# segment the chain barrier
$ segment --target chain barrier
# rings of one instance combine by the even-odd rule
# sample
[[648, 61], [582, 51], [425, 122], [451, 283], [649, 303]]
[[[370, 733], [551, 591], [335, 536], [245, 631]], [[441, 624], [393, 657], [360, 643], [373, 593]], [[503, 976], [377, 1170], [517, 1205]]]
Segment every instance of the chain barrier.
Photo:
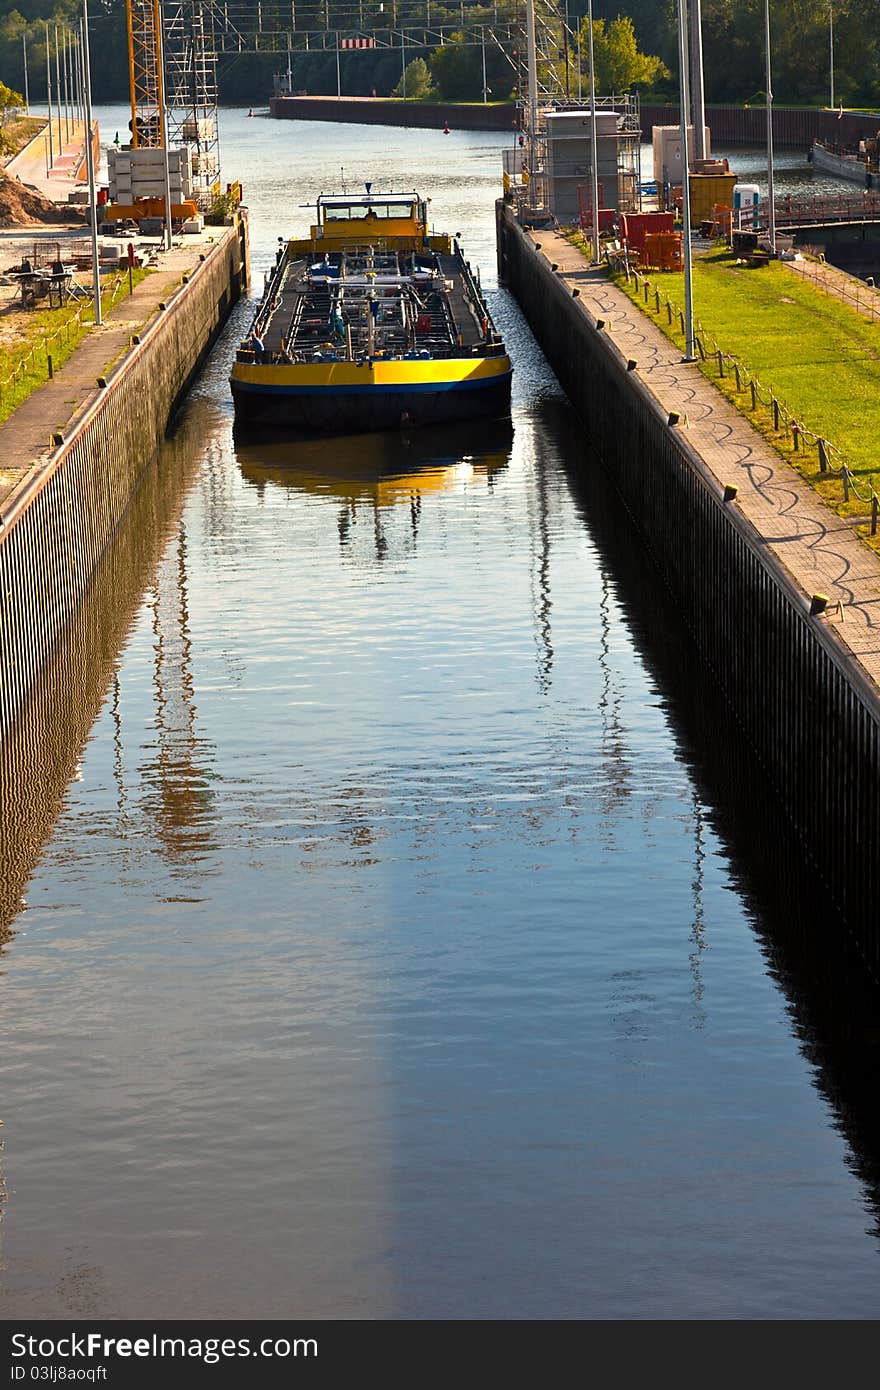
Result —
[[[93, 306], [91, 302], [75, 311], [53, 331], [45, 333], [15, 364], [9, 372], [0, 378], [0, 403], [4, 394], [17, 385], [23, 376], [32, 375], [37, 355], [45, 355], [47, 377], [51, 379], [58, 364], [53, 361], [51, 348], [63, 338], [65, 344], [69, 344], [72, 333], [84, 327], [88, 321], [87, 315], [93, 314]], [[121, 296], [120, 290], [127, 285], [127, 277], [118, 276], [109, 291], [102, 291], [102, 306], [106, 309], [113, 309]]]
[[[845, 502], [850, 502], [850, 494], [871, 509], [870, 535], [877, 535], [880, 513], [880, 496], [868, 482], [868, 496], [863, 495], [856, 483], [853, 473], [839, 449], [829, 441], [797, 420], [770, 388], [765, 387], [737, 357], [723, 351], [714, 336], [705, 329], [699, 320], [694, 321], [695, 347], [702, 363], [710, 357], [716, 363], [719, 377], [734, 376], [736, 393], [749, 392], [752, 410], [756, 412], [759, 404], [765, 405], [772, 414], [774, 431], [791, 436], [793, 451], [806, 452], [808, 448], [816, 448], [821, 473], [830, 477], [839, 477], [842, 481]], [[642, 293], [647, 306], [652, 286], [647, 277], [631, 267], [625, 267], [627, 279], [634, 282], [636, 294]], [[656, 313], [665, 307], [669, 323], [676, 314], [684, 333], [684, 316], [679, 306], [667, 297], [661, 301], [660, 293], [654, 288]]]

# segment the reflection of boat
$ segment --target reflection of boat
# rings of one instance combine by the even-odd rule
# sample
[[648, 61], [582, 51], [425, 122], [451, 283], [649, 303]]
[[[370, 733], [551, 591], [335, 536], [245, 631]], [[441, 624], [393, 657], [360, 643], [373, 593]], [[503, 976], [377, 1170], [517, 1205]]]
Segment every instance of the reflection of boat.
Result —
[[864, 151], [856, 151], [814, 140], [808, 157], [816, 169], [856, 183], [869, 190], [880, 190], [880, 172], [877, 161], [877, 140], [863, 141]]
[[255, 425], [280, 425], [326, 433], [376, 431], [509, 414], [511, 363], [493, 325], [476, 276], [448, 235], [429, 235], [427, 203], [415, 194], [372, 194], [368, 183], [365, 195], [318, 197], [316, 222], [307, 239], [290, 241], [279, 253], [249, 336], [240, 347], [230, 376], [237, 421]]
[[242, 474], [247, 481], [261, 488], [268, 484], [355, 502], [361, 501], [386, 506], [411, 499], [413, 494], [453, 490], [478, 475], [488, 480], [508, 465], [514, 432], [508, 419], [465, 426], [460, 424], [434, 429], [427, 433], [343, 436], [335, 438], [332, 453], [319, 438], [281, 439], [243, 442], [236, 433], [235, 448]]

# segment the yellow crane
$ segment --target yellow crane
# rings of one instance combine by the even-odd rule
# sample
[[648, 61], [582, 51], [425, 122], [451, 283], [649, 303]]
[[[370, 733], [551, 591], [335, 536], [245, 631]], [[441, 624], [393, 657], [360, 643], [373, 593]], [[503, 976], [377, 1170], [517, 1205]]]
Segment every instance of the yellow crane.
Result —
[[131, 110], [131, 143], [133, 148], [161, 147], [163, 143], [163, 109], [165, 100], [161, 43], [161, 17], [159, 0], [126, 0]]

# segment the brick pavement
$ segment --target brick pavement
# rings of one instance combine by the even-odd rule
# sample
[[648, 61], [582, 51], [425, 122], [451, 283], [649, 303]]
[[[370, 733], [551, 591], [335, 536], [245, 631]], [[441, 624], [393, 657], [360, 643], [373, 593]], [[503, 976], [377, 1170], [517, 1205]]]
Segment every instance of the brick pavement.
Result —
[[637, 360], [637, 372], [664, 410], [688, 416], [687, 438], [721, 488], [730, 483], [739, 489], [735, 502], [806, 597], [818, 591], [843, 604], [843, 619], [836, 615], [820, 619], [833, 624], [841, 641], [850, 651], [875, 687], [880, 689], [880, 559], [857, 538], [851, 524], [826, 507], [808, 485], [700, 371], [696, 364], [681, 362], [681, 350], [600, 270], [590, 268], [580, 251], [561, 236], [544, 229], [530, 237], [541, 245], [540, 256], [559, 265], [559, 276], [580, 292], [580, 311], [606, 321], [606, 330], [625, 358]]

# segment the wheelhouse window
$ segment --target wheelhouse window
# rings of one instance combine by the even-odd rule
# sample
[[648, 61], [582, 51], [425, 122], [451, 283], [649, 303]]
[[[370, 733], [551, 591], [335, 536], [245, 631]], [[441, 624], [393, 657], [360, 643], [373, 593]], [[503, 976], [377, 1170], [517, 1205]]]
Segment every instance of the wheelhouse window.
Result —
[[404, 218], [412, 218], [414, 214], [414, 204], [384, 203], [378, 201], [369, 203], [348, 205], [322, 204], [323, 222], [328, 223], [337, 221], [376, 220], [384, 220]]

